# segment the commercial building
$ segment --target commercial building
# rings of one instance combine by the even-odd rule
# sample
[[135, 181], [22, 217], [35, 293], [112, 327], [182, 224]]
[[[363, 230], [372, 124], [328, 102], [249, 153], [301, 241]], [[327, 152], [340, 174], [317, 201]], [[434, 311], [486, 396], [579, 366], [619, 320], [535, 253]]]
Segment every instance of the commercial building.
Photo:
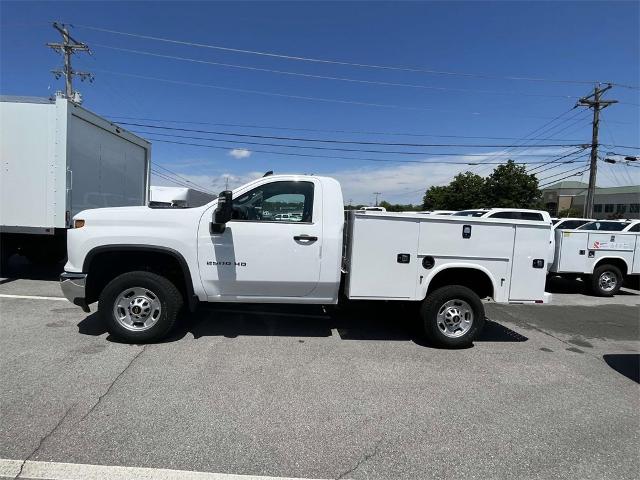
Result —
[[[636, 219], [640, 218], [640, 185], [630, 185], [626, 186], [610, 187], [603, 188], [597, 187], [595, 192], [593, 217], [597, 219], [614, 218], [625, 218]], [[587, 183], [575, 181], [562, 181], [542, 189], [544, 206], [553, 216], [564, 210], [574, 209], [582, 216], [586, 201]]]

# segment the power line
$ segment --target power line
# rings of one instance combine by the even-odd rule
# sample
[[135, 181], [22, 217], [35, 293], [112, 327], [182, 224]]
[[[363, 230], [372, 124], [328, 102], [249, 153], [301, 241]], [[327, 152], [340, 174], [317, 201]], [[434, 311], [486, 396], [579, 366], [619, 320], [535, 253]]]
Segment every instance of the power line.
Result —
[[158, 168], [160, 168], [170, 174], [174, 175], [185, 182], [202, 190], [209, 193], [213, 193], [208, 189], [192, 181], [187, 179], [179, 174], [163, 166], [156, 163], [152, 164], [154, 165]]
[[[194, 124], [199, 125], [208, 125], [241, 128], [270, 129], [274, 130], [299, 131], [326, 133], [354, 134], [369, 135], [392, 136], [423, 137], [448, 138], [483, 139], [488, 140], [521, 140], [522, 137], [469, 136], [461, 135], [430, 134], [420, 133], [377, 131], [330, 129], [323, 129], [280, 126], [251, 124], [223, 123], [166, 119], [161, 119], [142, 117], [137, 117], [113, 115], [103, 115], [106, 117], [118, 121], [118, 119], [142, 121], [147, 121], [159, 123]], [[583, 140], [573, 139], [541, 138], [540, 141], [554, 141], [583, 142]]]
[[[396, 146], [411, 147], [457, 147], [480, 148], [521, 148], [516, 146], [500, 144], [456, 144], [452, 143], [448, 144], [440, 143], [435, 144], [421, 143], [385, 142], [326, 139], [313, 138], [249, 134], [236, 132], [226, 132], [185, 128], [181, 127], [173, 127], [127, 122], [117, 122], [121, 125], [156, 129], [161, 130], [200, 133], [236, 137], [277, 140], [303, 142], [356, 145]], [[536, 146], [540, 148], [563, 147], [578, 147], [583, 144], [541, 144]]]
[[581, 169], [584, 169], [585, 165], [581, 165], [581, 166], [571, 169], [543, 178], [539, 179], [539, 182], [543, 182], [552, 178], [554, 178], [558, 176], [572, 172], [574, 172]]
[[[192, 140], [203, 140], [222, 143], [230, 143], [238, 145], [252, 145], [287, 148], [294, 148], [310, 150], [336, 151], [345, 152], [371, 153], [382, 154], [431, 156], [454, 156], [485, 157], [488, 155], [499, 157], [505, 156], [508, 154], [480, 153], [448, 152], [444, 153], [440, 152], [418, 152], [399, 150], [387, 150], [359, 149], [339, 147], [333, 147], [302, 145], [293, 145], [289, 144], [260, 142], [231, 140], [188, 135], [183, 135], [172, 133], [149, 132], [133, 129], [132, 132], [143, 135], [157, 135], [166, 137], [187, 139]], [[523, 156], [538, 157], [542, 155], [538, 154], [523, 154], [516, 153], [507, 156]]]
[[[288, 152], [284, 152], [269, 150], [250, 150], [255, 153], [262, 153], [296, 157], [315, 158], [321, 158], [343, 160], [352, 160], [378, 162], [401, 163], [430, 164], [446, 164], [469, 165], [477, 165], [478, 163], [470, 161], [455, 162], [453, 161], [440, 161], [434, 160], [430, 161], [416, 160], [383, 159], [379, 158], [372, 158], [354, 157], [330, 155], [308, 154]], [[207, 144], [201, 144], [190, 142], [185, 142], [152, 138], [147, 138], [155, 142], [207, 148], [223, 150], [229, 150], [229, 147]], [[526, 165], [540, 163], [538, 162], [515, 162], [513, 163]], [[505, 162], [495, 162], [489, 164], [499, 165], [503, 165]], [[448, 156], [470, 156], [468, 155], [462, 155], [444, 154]]]
[[580, 176], [587, 172], [589, 170], [588, 168], [580, 172], [571, 174], [561, 178], [552, 181], [541, 185], [540, 184], [538, 188], [542, 189], [550, 185], [555, 184], [568, 178], [579, 176]]
[[537, 169], [545, 166], [550, 164], [558, 162], [558, 161], [573, 155], [582, 153], [586, 150], [586, 146], [580, 150], [558, 158], [549, 162], [545, 164], [542, 164], [537, 167], [532, 168], [528, 173], [530, 174], [535, 173], [542, 173], [540, 172], [535, 172]]
[[235, 48], [166, 38], [121, 31], [86, 25], [79, 25], [74, 25], [79, 28], [137, 38], [187, 46], [212, 49], [226, 52], [247, 54], [296, 61], [347, 66], [353, 67], [400, 71], [438, 75], [460, 76], [474, 78], [544, 82], [572, 84], [594, 84], [595, 80], [574, 80], [519, 76], [503, 76], [484, 74], [436, 70], [414, 67], [386, 65], [352, 62], [282, 54], [272, 52]]
[[[584, 157], [584, 154], [583, 154], [571, 160], [558, 162], [562, 157], [560, 158], [535, 167], [527, 172], [529, 174], [533, 174], [538, 175], [546, 171], [557, 168], [566, 164], [575, 163], [578, 158]], [[584, 149], [579, 152], [575, 152], [571, 154], [564, 157], [564, 158], [568, 157], [568, 156], [577, 154], [585, 151], [587, 149]], [[547, 165], [552, 165], [547, 168], [543, 168], [542, 170], [534, 171], [538, 168], [546, 166]]]
[[361, 79], [304, 73], [250, 66], [210, 61], [185, 57], [111, 46], [98, 43], [94, 43], [95, 46], [112, 50], [161, 58], [201, 64], [247, 70], [308, 78], [347, 82], [382, 86], [410, 88], [443, 91], [474, 93], [508, 96], [521, 96], [554, 98], [575, 99], [580, 97], [567, 95], [554, 95], [534, 93], [499, 91], [433, 86], [418, 84], [412, 84]]
[[[527, 141], [540, 141], [537, 137], [543, 136], [550, 132], [559, 126], [562, 122], [566, 122], [576, 117], [579, 113], [579, 112], [568, 118], [563, 120], [557, 125], [551, 127], [552, 124], [564, 116], [572, 112], [576, 108], [572, 106], [572, 108], [568, 110], [563, 112], [541, 126], [537, 128], [521, 139], [519, 142], [515, 143], [506, 150], [507, 152], [511, 151], [515, 148], [525, 145]], [[486, 160], [493, 159], [490, 158]]]
[[158, 81], [173, 84], [193, 86], [241, 93], [245, 93], [301, 100], [322, 102], [383, 108], [404, 109], [404, 110], [455, 113], [463, 113], [471, 115], [482, 115], [478, 112], [469, 112], [450, 110], [434, 109], [426, 107], [414, 107], [391, 104], [383, 104], [337, 99], [309, 96], [288, 94], [249, 89], [245, 89], [209, 84], [162, 78], [123, 72], [119, 72], [101, 69], [94, 69], [94, 71], [103, 73], [147, 80]]

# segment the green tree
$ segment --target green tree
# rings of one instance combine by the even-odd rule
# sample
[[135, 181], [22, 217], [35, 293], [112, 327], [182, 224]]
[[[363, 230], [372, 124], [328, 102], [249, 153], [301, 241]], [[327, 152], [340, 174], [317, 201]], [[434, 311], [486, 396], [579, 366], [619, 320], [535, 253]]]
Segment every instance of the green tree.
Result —
[[574, 217], [578, 217], [582, 216], [582, 213], [578, 210], [574, 208], [570, 208], [559, 211], [557, 216], [560, 218]]
[[414, 206], [413, 204], [392, 204], [384, 200], [379, 203], [379, 206], [384, 207], [388, 211], [393, 212], [414, 211], [420, 209], [419, 205]]
[[455, 176], [453, 181], [448, 186], [433, 186], [428, 189], [423, 199], [423, 208], [429, 210], [440, 209], [461, 210], [473, 208], [480, 208], [485, 206], [487, 202], [486, 182], [484, 178], [471, 172], [465, 172]]
[[538, 187], [538, 181], [535, 175], [527, 173], [524, 165], [516, 165], [513, 160], [509, 160], [506, 164], [497, 166], [491, 174], [486, 180], [487, 205], [491, 207], [514, 208], [541, 208], [542, 200], [542, 195]]

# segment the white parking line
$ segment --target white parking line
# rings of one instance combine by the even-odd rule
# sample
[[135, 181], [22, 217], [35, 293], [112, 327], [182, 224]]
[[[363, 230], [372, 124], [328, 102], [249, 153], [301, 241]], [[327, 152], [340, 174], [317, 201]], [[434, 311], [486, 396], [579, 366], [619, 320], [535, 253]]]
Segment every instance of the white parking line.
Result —
[[6, 298], [23, 299], [46, 300], [67, 301], [67, 299], [63, 297], [38, 296], [23, 295], [1, 294], [0, 293], [0, 298]]
[[0, 459], [0, 476], [34, 480], [38, 479], [57, 480], [128, 480], [132, 479], [141, 480], [307, 480], [293, 477], [280, 477], [203, 472], [149, 468], [96, 465], [33, 461], [23, 462], [19, 460]]

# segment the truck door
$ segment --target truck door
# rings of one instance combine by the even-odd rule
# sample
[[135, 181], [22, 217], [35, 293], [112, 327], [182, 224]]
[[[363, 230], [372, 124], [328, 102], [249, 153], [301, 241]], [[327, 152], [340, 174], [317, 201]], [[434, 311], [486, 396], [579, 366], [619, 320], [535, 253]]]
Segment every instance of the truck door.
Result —
[[547, 270], [545, 265], [540, 266], [539, 260], [546, 261], [548, 253], [548, 243], [549, 233], [548, 229], [518, 224], [516, 228], [516, 232], [514, 245], [509, 298], [510, 301], [524, 301], [541, 300], [544, 292]]
[[321, 201], [314, 202], [314, 195], [321, 199], [321, 183], [312, 181], [272, 181], [233, 196], [233, 217], [222, 234], [210, 233], [211, 209], [203, 216], [199, 230], [199, 244], [198, 259], [202, 280], [207, 296], [220, 299], [236, 297], [265, 297], [269, 299], [308, 296], [316, 288], [320, 274], [322, 239], [322, 216]]

